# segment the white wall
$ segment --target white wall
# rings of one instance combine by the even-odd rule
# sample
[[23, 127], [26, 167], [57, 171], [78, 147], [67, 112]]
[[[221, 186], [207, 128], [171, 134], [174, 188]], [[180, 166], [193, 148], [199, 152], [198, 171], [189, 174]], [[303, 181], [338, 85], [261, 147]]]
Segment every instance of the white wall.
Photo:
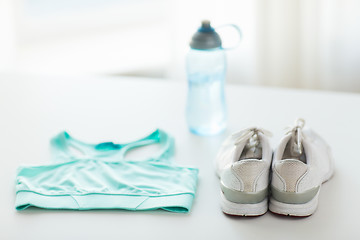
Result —
[[0, 0], [0, 72], [5, 71], [12, 71], [14, 66], [15, 52], [15, 33], [14, 22], [15, 20], [14, 15], [13, 0]]
[[[132, 75], [169, 78], [180, 81], [186, 81], [184, 63], [189, 41], [203, 19], [209, 19], [215, 27], [228, 23], [235, 23], [241, 27], [244, 37], [239, 47], [228, 52], [228, 82], [234, 83], [335, 90], [360, 92], [360, 0], [196, 0], [135, 0], [131, 1], [99, 0], [88, 2], [84, 0], [22, 0], [18, 1], [0, 0], [0, 71], [13, 71], [26, 74], [69, 75], [82, 74]], [[221, 31], [225, 45], [237, 38], [236, 34]]]
[[266, 85], [323, 89], [360, 92], [360, 36], [360, 1], [352, 0], [295, 0], [291, 1], [283, 0], [272, 0], [266, 1], [258, 0], [258, 19], [259, 23], [257, 28], [258, 34], [257, 40], [258, 44], [257, 48], [258, 52], [257, 59], [259, 82]]

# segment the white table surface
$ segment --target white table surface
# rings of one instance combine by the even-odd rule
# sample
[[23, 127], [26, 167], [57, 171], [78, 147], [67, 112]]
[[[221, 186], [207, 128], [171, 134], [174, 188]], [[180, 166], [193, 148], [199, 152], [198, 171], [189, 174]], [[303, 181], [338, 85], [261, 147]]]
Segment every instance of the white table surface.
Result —
[[[360, 95], [352, 94], [251, 87], [229, 85], [226, 90], [229, 113], [228, 130], [224, 133], [214, 137], [201, 137], [190, 134], [187, 129], [184, 114], [187, 83], [161, 80], [118, 78], [87, 78], [33, 77], [0, 75], [0, 185], [1, 189], [0, 206], [0, 239], [141, 239], [262, 239], [360, 239], [360, 224], [358, 219], [360, 212], [360, 160], [359, 156], [360, 130]], [[144, 136], [156, 128], [164, 129], [175, 137], [176, 145], [175, 161], [182, 166], [194, 166], [200, 169], [197, 193], [192, 210], [189, 214], [173, 213], [162, 211], [149, 211], [135, 212], [118, 210], [68, 211], [47, 210], [32, 208], [19, 213], [14, 208], [15, 193], [14, 184], [16, 168], [21, 165], [36, 165], [47, 164], [49, 159], [49, 139], [61, 130], [68, 130], [75, 138], [94, 143], [104, 141], [127, 142]], [[319, 206], [315, 214], [306, 218], [281, 217], [268, 212], [264, 216], [251, 218], [226, 216], [220, 211], [218, 178], [214, 175], [213, 160], [220, 143], [231, 132], [250, 126], [260, 126], [273, 132], [272, 144], [274, 148], [284, 132], [284, 127], [292, 123], [299, 116], [305, 118], [308, 124], [327, 140], [332, 147], [336, 163], [335, 176], [328, 182], [324, 184], [320, 195]], [[131, 153], [135, 158], [154, 150], [154, 148]]]

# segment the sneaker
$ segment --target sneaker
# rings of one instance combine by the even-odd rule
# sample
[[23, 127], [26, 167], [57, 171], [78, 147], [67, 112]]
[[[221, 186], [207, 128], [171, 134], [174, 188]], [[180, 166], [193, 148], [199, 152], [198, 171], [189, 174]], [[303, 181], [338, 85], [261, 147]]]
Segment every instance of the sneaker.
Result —
[[272, 134], [265, 130], [258, 128], [249, 128], [234, 134], [225, 140], [218, 153], [216, 160], [216, 169], [217, 173], [220, 178], [221, 193], [221, 207], [223, 212], [230, 215], [245, 216], [258, 216], [267, 212], [268, 208], [268, 197], [269, 171], [271, 163], [272, 152], [268, 138]]
[[319, 194], [322, 183], [330, 179], [333, 174], [333, 161], [330, 148], [321, 137], [309, 128], [304, 128], [305, 121], [302, 119], [298, 119], [293, 127], [289, 129], [285, 136], [282, 139], [274, 154], [272, 166], [272, 174], [271, 191], [272, 195], [270, 199], [269, 210], [277, 214], [293, 216], [308, 216], [314, 213], [317, 207], [318, 203]]

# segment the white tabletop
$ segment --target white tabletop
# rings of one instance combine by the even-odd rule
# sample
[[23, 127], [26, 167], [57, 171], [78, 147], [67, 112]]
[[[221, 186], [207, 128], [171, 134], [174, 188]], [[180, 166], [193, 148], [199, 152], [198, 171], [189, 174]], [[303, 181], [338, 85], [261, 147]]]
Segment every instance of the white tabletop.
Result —
[[[53, 78], [0, 75], [0, 154], [1, 158], [0, 175], [1, 196], [0, 201], [0, 239], [141, 239], [186, 239], [190, 238], [210, 239], [360, 239], [360, 226], [358, 222], [360, 211], [360, 161], [358, 152], [360, 140], [360, 95], [350, 94], [251, 87], [229, 85], [226, 90], [229, 114], [228, 128], [226, 132], [214, 137], [201, 137], [193, 135], [187, 130], [184, 114], [187, 83], [161, 80], [120, 78]], [[49, 160], [49, 139], [61, 130], [68, 130], [75, 138], [94, 143], [104, 141], [127, 142], [144, 136], [156, 128], [161, 128], [174, 136], [176, 147], [175, 161], [180, 165], [198, 167], [200, 171], [197, 193], [191, 212], [187, 214], [153, 211], [136, 212], [117, 210], [68, 211], [46, 210], [33, 208], [19, 212], [14, 209], [15, 196], [14, 183], [16, 168], [21, 165], [36, 165], [47, 164]], [[299, 116], [305, 118], [307, 123], [326, 139], [333, 148], [336, 166], [335, 176], [322, 186], [318, 209], [314, 215], [306, 218], [281, 217], [270, 213], [260, 217], [230, 217], [223, 214], [219, 206], [219, 184], [213, 168], [213, 161], [220, 143], [230, 132], [251, 126], [260, 126], [272, 131], [274, 135], [272, 142], [274, 148], [283, 134], [283, 129]], [[135, 153], [134, 156], [144, 154], [154, 149], [149, 150]]]

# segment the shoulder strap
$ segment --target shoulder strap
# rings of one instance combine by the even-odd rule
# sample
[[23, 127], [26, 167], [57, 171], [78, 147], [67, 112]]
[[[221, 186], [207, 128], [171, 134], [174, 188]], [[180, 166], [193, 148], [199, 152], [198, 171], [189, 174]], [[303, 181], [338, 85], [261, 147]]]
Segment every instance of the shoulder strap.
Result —
[[174, 142], [173, 138], [164, 131], [158, 129], [146, 137], [143, 138], [133, 142], [126, 144], [121, 150], [122, 152], [121, 157], [124, 159], [127, 152], [132, 149], [139, 147], [157, 143], [161, 145], [163, 147], [162, 148], [159, 154], [150, 157], [145, 160], [152, 160], [159, 161], [166, 160], [170, 159], [173, 155], [174, 151]]
[[174, 142], [173, 138], [159, 128], [149, 135], [136, 141], [125, 144], [116, 144], [112, 142], [107, 142], [96, 144], [88, 144], [73, 138], [65, 131], [60, 133], [51, 139], [51, 146], [52, 160], [64, 162], [84, 159], [103, 159], [106, 161], [119, 161], [124, 160], [126, 153], [130, 150], [139, 147], [156, 143], [160, 144], [162, 148], [159, 154], [145, 159], [148, 160], [153, 160], [160, 161], [170, 159], [174, 151]]

